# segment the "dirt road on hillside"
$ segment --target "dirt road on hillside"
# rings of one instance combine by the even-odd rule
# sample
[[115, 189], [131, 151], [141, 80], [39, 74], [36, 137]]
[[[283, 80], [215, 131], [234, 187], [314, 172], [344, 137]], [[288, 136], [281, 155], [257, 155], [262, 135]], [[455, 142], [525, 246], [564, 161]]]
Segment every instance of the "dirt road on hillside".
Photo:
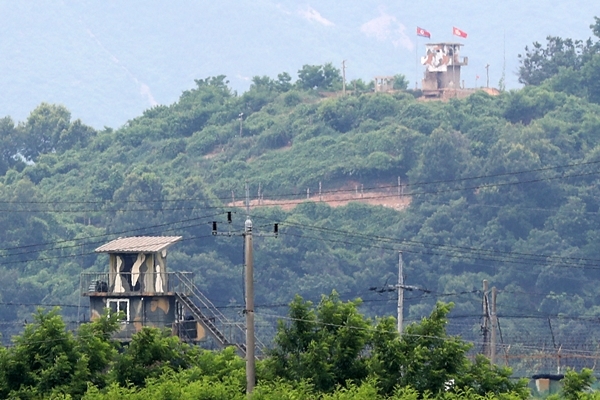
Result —
[[[250, 208], [261, 207], [280, 207], [285, 210], [291, 210], [299, 204], [308, 201], [326, 203], [333, 207], [337, 207], [346, 205], [351, 202], [356, 202], [373, 205], [379, 205], [395, 209], [399, 211], [405, 209], [410, 203], [410, 197], [406, 195], [398, 195], [397, 187], [387, 187], [379, 189], [372, 189], [368, 191], [362, 191], [359, 189], [339, 189], [325, 192], [321, 195], [313, 193], [305, 193], [294, 196], [276, 197], [270, 198], [263, 195], [261, 199], [253, 198], [250, 202]], [[227, 206], [241, 207], [245, 207], [243, 199], [235, 202], [230, 202]]]

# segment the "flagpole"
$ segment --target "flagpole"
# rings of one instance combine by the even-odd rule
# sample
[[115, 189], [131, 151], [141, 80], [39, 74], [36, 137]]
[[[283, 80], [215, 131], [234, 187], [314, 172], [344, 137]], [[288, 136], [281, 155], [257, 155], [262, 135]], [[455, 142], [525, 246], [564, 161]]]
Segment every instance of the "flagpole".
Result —
[[415, 91], [418, 90], [418, 36], [419, 38], [418, 32], [416, 37], [415, 52]]
[[[452, 56], [453, 76], [453, 81], [454, 85], [453, 85], [455, 93], [454, 94], [455, 97], [457, 97], [456, 77], [456, 56], [455, 51], [456, 49], [454, 48], [452, 52]], [[455, 29], [453, 26], [453, 36], [455, 33]]]

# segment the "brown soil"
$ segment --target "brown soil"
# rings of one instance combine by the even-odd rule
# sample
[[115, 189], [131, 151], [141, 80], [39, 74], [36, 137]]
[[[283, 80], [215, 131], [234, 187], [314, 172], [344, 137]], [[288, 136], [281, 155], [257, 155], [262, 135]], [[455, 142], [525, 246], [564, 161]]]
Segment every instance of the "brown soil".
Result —
[[[397, 188], [385, 188], [361, 192], [360, 187], [357, 189], [339, 189], [331, 193], [323, 193], [322, 195], [311, 193], [308, 199], [306, 193], [299, 195], [294, 199], [274, 199], [264, 198], [260, 201], [256, 198], [250, 200], [250, 208], [261, 207], [278, 206], [285, 210], [291, 210], [299, 204], [308, 201], [318, 202], [322, 201], [333, 207], [344, 206], [351, 202], [356, 202], [373, 205], [378, 205], [395, 209], [399, 211], [407, 208], [410, 203], [410, 197], [406, 195], [402, 196], [398, 196]], [[234, 203], [229, 202], [228, 206], [240, 207], [241, 208], [245, 206], [245, 202], [241, 200]]]
[[211, 152], [203, 156], [203, 158], [207, 159], [211, 159], [215, 157], [223, 152], [223, 148], [221, 147], [217, 147]]

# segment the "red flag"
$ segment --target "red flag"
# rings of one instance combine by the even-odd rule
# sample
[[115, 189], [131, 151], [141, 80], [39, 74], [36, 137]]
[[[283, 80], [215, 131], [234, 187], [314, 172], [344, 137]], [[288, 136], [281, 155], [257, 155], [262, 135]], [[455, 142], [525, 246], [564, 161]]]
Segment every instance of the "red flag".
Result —
[[453, 35], [459, 36], [459, 37], [463, 38], [467, 38], [467, 33], [455, 27], [453, 27]]
[[430, 32], [422, 28], [418, 27], [417, 28], [417, 35], [420, 36], [430, 38], [431, 36]]

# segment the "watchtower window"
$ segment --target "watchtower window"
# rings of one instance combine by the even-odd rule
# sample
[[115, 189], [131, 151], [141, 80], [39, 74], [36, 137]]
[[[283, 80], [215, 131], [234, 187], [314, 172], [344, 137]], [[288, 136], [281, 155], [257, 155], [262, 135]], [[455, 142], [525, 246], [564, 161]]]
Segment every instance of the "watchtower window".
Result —
[[129, 299], [107, 299], [107, 308], [109, 308], [111, 314], [119, 312], [123, 312], [122, 323], [126, 323], [130, 320], [129, 303]]

